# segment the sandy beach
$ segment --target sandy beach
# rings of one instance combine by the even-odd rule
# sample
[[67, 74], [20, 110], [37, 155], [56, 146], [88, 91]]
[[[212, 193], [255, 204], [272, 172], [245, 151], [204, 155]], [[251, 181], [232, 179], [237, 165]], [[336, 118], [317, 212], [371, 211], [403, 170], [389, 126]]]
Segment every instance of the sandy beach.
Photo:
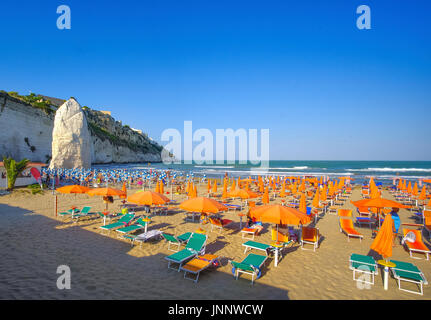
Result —
[[[243, 274], [237, 281], [233, 277], [228, 259], [241, 261], [245, 256], [239, 231], [239, 217], [235, 212], [224, 213], [225, 217], [236, 221], [228, 230], [220, 234], [210, 231], [210, 225], [204, 225], [204, 229], [208, 230], [209, 238], [206, 252], [220, 255], [222, 264], [219, 268], [202, 272], [198, 284], [184, 279], [183, 274], [167, 268], [167, 262], [164, 258], [169, 253], [165, 239], [133, 246], [127, 241], [117, 238], [116, 232], [111, 232], [110, 236], [102, 235], [98, 228], [103, 223], [101, 218], [74, 223], [62, 221], [54, 216], [54, 197], [49, 190], [42, 194], [31, 195], [25, 190], [17, 190], [11, 194], [0, 197], [0, 235], [1, 260], [0, 299], [320, 299], [429, 299], [431, 295], [429, 287], [425, 286], [423, 296], [400, 291], [394, 278], [389, 278], [389, 291], [383, 289], [382, 272], [377, 276], [375, 285], [368, 289], [358, 289], [347, 264], [351, 253], [367, 254], [372, 241], [370, 228], [358, 228], [364, 235], [363, 242], [352, 238], [349, 243], [346, 236], [339, 231], [337, 216], [326, 214], [316, 223], [323, 238], [316, 252], [301, 249], [298, 245], [285, 249], [283, 258], [276, 268], [271, 257], [264, 267], [262, 277], [252, 286], [248, 276]], [[154, 216], [148, 230], [157, 229], [176, 235], [198, 229], [199, 223], [185, 222], [182, 210], [172, 208], [167, 216]], [[89, 205], [94, 210], [104, 210], [104, 205], [100, 197], [90, 197], [86, 195], [58, 195], [58, 211], [67, 210], [72, 205], [82, 206]], [[393, 250], [393, 259], [412, 262], [422, 270], [427, 279], [431, 279], [431, 266], [429, 261], [412, 259], [398, 242]], [[57, 277], [56, 270], [59, 265], [68, 265], [71, 270], [71, 290], [59, 290], [56, 286]], [[265, 224], [264, 232], [255, 240], [265, 243], [271, 243], [270, 224]], [[409, 218], [412, 214], [402, 209], [400, 215], [402, 222], [412, 222]], [[355, 188], [350, 199], [360, 199], [360, 189]], [[346, 201], [343, 207], [354, 209], [351, 203]], [[110, 209], [114, 209], [121, 204], [117, 199]], [[382, 196], [391, 198], [388, 192], [384, 191]], [[185, 197], [176, 195], [179, 203]], [[201, 195], [205, 187], [201, 186]]]

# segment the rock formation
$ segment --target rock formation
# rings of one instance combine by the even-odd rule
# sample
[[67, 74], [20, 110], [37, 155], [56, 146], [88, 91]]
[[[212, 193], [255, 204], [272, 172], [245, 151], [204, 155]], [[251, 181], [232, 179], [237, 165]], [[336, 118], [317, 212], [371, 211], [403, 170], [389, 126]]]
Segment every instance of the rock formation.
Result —
[[91, 168], [91, 137], [88, 128], [86, 117], [78, 102], [73, 97], [62, 105], [56, 112], [54, 120], [54, 126], [52, 136], [52, 158], [50, 164], [50, 168], [64, 168], [68, 169], [77, 168]]

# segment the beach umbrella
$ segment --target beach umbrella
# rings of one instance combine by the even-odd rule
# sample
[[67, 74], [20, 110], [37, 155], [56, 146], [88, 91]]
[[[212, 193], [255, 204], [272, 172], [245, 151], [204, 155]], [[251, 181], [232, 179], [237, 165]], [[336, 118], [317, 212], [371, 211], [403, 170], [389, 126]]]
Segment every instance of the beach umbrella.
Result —
[[310, 222], [311, 218], [305, 214], [296, 209], [284, 206], [277, 204], [273, 205], [265, 205], [257, 207], [250, 209], [250, 217], [254, 218], [263, 222], [278, 224], [295, 225], [306, 224]]
[[242, 199], [247, 199], [259, 197], [260, 195], [252, 191], [244, 189], [237, 189], [228, 193], [228, 196], [233, 198], [235, 197], [239, 197]]
[[179, 206], [181, 209], [192, 212], [207, 213], [217, 213], [221, 211], [224, 211], [228, 209], [226, 206], [219, 202], [215, 200], [209, 198], [203, 197], [194, 197], [196, 198], [189, 199], [181, 203]]
[[211, 184], [210, 179], [208, 179], [207, 188], [207, 193], [210, 193], [211, 189]]
[[160, 186], [159, 181], [157, 181], [155, 189], [155, 192], [160, 193]]
[[421, 190], [421, 194], [420, 192], [419, 197], [418, 199], [421, 200], [425, 200], [426, 198], [426, 187], [424, 184]]
[[127, 200], [130, 202], [142, 205], [155, 205], [166, 204], [164, 203], [171, 201], [167, 197], [162, 194], [156, 192], [150, 191], [142, 191], [134, 194], [128, 197]]
[[[96, 188], [92, 189], [87, 192], [88, 195], [91, 196], [97, 195], [106, 197], [109, 196], [125, 196], [126, 194], [124, 191], [112, 188], [107, 187], [105, 188]], [[108, 210], [108, 203], [109, 202], [105, 201], [106, 205], [106, 210]]]
[[418, 187], [418, 186], [417, 182], [415, 182], [412, 193], [413, 196], [418, 196], [418, 190], [419, 192]]
[[164, 194], [164, 185], [163, 181], [160, 181], [159, 186], [159, 193]]
[[377, 210], [378, 220], [380, 225], [379, 213], [380, 215], [380, 210], [384, 208], [410, 208], [410, 206], [407, 206], [395, 201], [383, 198], [375, 198], [373, 199], [366, 199], [355, 201], [351, 201], [351, 202], [354, 206], [359, 207], [376, 208]]
[[302, 192], [301, 195], [299, 206], [299, 211], [304, 212], [302, 213], [306, 214], [306, 196], [304, 192]]
[[398, 187], [397, 185], [398, 190], [402, 190], [402, 179], [399, 179], [398, 182]]
[[283, 180], [283, 181], [282, 188], [279, 195], [280, 197], [284, 197], [286, 196], [285, 187], [286, 189], [285, 180]]
[[423, 180], [423, 182], [427, 183], [431, 183], [431, 179], [427, 179]]
[[312, 202], [312, 206], [315, 208], [319, 208], [319, 203], [320, 201], [319, 196], [319, 192], [320, 191], [316, 190], [315, 195]]
[[394, 227], [393, 220], [391, 214], [387, 214], [383, 223], [372, 244], [370, 248], [383, 256], [386, 261], [379, 261], [379, 264], [385, 266], [384, 285], [384, 289], [387, 290], [388, 286], [388, 272], [389, 274], [388, 266], [395, 266], [386, 260], [392, 256], [392, 247], [394, 235]]
[[217, 193], [217, 181], [215, 178], [214, 183], [212, 187], [212, 193], [215, 194]]
[[122, 187], [122, 188], [121, 190], [126, 194], [119, 197], [122, 199], [126, 199], [127, 195], [127, 192], [126, 183], [124, 180]]
[[233, 179], [231, 187], [231, 190], [229, 191], [232, 191], [236, 189], [236, 183], [234, 177]]
[[262, 203], [267, 204], [269, 204], [269, 189], [268, 185], [265, 189], [264, 193], [262, 197]]
[[92, 189], [89, 188], [84, 186], [78, 185], [70, 185], [59, 188], [57, 188], [56, 191], [61, 193], [70, 194], [75, 193], [73, 194], [80, 193], [78, 194], [86, 193]]

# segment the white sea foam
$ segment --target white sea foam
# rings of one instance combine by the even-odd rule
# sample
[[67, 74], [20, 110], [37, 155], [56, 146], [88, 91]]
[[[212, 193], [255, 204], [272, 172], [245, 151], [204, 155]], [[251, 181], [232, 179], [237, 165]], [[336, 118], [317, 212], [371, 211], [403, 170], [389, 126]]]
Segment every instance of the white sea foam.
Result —
[[353, 172], [431, 172], [431, 169], [419, 168], [390, 168], [387, 167], [383, 168], [376, 168], [356, 169], [346, 169], [346, 171]]
[[234, 168], [234, 166], [223, 166], [207, 165], [208, 166], [202, 165], [196, 165], [193, 167], [200, 168], [206, 168], [217, 169]]

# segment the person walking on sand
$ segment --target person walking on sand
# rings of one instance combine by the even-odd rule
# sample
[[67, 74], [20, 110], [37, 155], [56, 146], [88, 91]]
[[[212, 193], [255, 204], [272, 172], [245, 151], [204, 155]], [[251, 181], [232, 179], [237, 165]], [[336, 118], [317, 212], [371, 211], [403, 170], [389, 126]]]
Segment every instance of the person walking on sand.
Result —
[[399, 210], [399, 208], [392, 208], [392, 210], [390, 213], [392, 217], [394, 226], [393, 225], [394, 234], [393, 245], [395, 245], [395, 240], [397, 236], [399, 228], [401, 223], [400, 218], [398, 214]]

